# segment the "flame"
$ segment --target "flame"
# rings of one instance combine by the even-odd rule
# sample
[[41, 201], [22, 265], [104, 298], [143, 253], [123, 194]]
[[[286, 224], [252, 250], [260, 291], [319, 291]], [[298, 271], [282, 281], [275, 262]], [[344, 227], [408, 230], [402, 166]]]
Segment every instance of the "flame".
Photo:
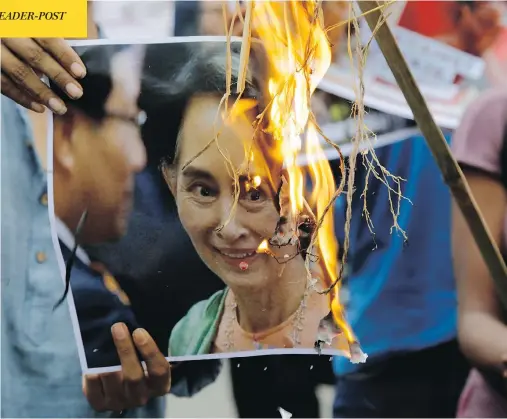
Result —
[[268, 239], [264, 239], [260, 244], [257, 249], [257, 253], [269, 253]]
[[[324, 31], [316, 18], [316, 2], [287, 1], [281, 2], [263, 1], [256, 3], [253, 15], [255, 34], [262, 42], [267, 52], [270, 66], [270, 78], [268, 82], [268, 88], [272, 101], [270, 109], [268, 130], [281, 144], [281, 152], [288, 174], [291, 208], [293, 214], [299, 214], [304, 208], [304, 177], [302, 171], [296, 166], [296, 159], [302, 148], [301, 135], [304, 131], [310, 115], [310, 98], [331, 63], [331, 51]], [[310, 60], [305, 61], [311, 49]]]
[[260, 186], [261, 182], [261, 177], [257, 175], [258, 176], [254, 176], [252, 185], [253, 185], [254, 188], [258, 188]]
[[[329, 211], [324, 215], [325, 210], [336, 190], [336, 186], [332, 172], [328, 161], [320, 145], [318, 134], [316, 129], [313, 123], [309, 123], [306, 138], [306, 153], [309, 162], [308, 169], [309, 175], [311, 179], [313, 188], [310, 198], [310, 204], [319, 220], [323, 217], [322, 222], [317, 238], [317, 247], [320, 254], [320, 258], [325, 269], [325, 275], [329, 285], [339, 273], [338, 258], [338, 243], [335, 236], [333, 211]], [[349, 342], [353, 342], [356, 340], [352, 331], [344, 319], [343, 308], [339, 300], [339, 289], [336, 287], [330, 295], [330, 306], [335, 321], [340, 328], [345, 334]]]
[[[269, 70], [268, 90], [271, 101], [268, 107], [269, 116], [266, 131], [275, 139], [275, 146], [270, 149], [279, 154], [275, 158], [283, 161], [287, 173], [290, 192], [290, 209], [295, 220], [305, 209], [305, 179], [310, 178], [312, 185], [312, 192], [308, 198], [307, 204], [319, 220], [321, 218], [335, 191], [336, 187], [329, 163], [324, 155], [316, 129], [311, 119], [311, 97], [331, 64], [331, 48], [323, 26], [323, 16], [316, 0], [304, 1], [289, 0], [285, 1], [256, 1], [252, 13], [252, 26], [255, 37], [261, 41], [266, 51]], [[317, 236], [316, 250], [319, 256], [320, 269], [325, 276], [324, 281], [328, 286], [335, 281], [338, 271], [338, 244], [334, 233], [333, 212], [331, 207], [324, 219]], [[345, 321], [337, 287], [330, 294], [330, 306], [335, 322], [344, 332], [349, 342], [355, 341], [354, 335]], [[306, 131], [305, 150], [310, 162], [307, 168], [298, 167], [296, 163], [298, 155], [303, 151], [303, 137]], [[258, 248], [258, 252], [268, 252], [268, 243], [265, 239]]]

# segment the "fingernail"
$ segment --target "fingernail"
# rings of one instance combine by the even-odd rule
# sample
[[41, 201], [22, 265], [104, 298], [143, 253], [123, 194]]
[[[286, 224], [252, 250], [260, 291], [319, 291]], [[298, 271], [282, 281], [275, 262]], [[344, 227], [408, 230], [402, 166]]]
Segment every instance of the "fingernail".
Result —
[[70, 68], [71, 71], [74, 75], [75, 76], [79, 78], [83, 78], [86, 74], [86, 70], [85, 67], [80, 64], [76, 62], [72, 64]]
[[51, 110], [52, 110], [56, 113], [62, 115], [66, 113], [67, 109], [64, 103], [60, 100], [55, 98], [51, 98], [48, 103], [49, 106]]
[[66, 90], [69, 95], [73, 98], [76, 99], [80, 98], [83, 94], [83, 92], [81, 88], [76, 85], [72, 83], [68, 83], [66, 86]]
[[117, 339], [124, 339], [126, 336], [125, 326], [123, 324], [119, 323], [113, 325], [112, 330], [113, 336]]
[[141, 345], [145, 344], [148, 340], [148, 334], [146, 331], [146, 330], [139, 328], [140, 329], [136, 329], [133, 334], [134, 339], [137, 344]]
[[39, 113], [43, 113], [45, 111], [45, 107], [42, 105], [36, 102], [32, 102], [31, 105], [31, 109], [36, 112]]

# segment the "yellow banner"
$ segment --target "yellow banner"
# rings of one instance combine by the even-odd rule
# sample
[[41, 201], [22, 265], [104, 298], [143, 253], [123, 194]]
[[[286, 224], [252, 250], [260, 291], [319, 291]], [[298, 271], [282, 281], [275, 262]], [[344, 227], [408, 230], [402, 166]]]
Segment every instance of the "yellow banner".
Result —
[[63, 38], [87, 38], [87, 0], [0, 0], [0, 37], [43, 37], [50, 38], [54, 37]]

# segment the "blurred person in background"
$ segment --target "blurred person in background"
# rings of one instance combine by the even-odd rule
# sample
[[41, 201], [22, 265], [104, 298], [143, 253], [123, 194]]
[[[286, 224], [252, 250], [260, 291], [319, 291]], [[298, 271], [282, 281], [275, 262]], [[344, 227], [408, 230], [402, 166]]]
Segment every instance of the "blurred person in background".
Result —
[[[42, 60], [37, 65], [30, 63], [30, 51], [41, 45], [29, 38], [13, 40], [2, 39], [2, 76], [1, 131], [2, 209], [2, 384], [1, 417], [94, 417], [98, 414], [92, 409], [83, 395], [80, 364], [68, 307], [64, 304], [52, 311], [58, 297], [64, 291], [53, 245], [49, 220], [46, 173], [46, 115], [24, 110], [20, 105], [40, 113], [44, 111], [43, 104], [63, 114], [65, 106], [55, 93], [45, 87], [35, 75], [33, 67], [51, 78], [60, 73], [65, 76], [59, 79], [63, 88], [69, 86], [75, 97], [81, 96], [82, 89], [79, 80], [86, 72], [83, 63], [63, 40], [57, 39], [43, 47]], [[89, 34], [92, 38], [98, 30], [89, 19]], [[93, 2], [88, 4], [88, 11], [91, 16]], [[58, 61], [51, 57], [65, 57]], [[21, 77], [15, 78], [16, 70]]]
[[[99, 414], [88, 403], [83, 395], [82, 373], [76, 347], [74, 333], [68, 306], [63, 304], [55, 308], [58, 296], [63, 292], [63, 284], [53, 245], [48, 209], [46, 168], [47, 160], [46, 137], [47, 114], [43, 104], [60, 116], [68, 111], [65, 101], [40, 81], [34, 71], [44, 74], [72, 99], [78, 99], [83, 95], [82, 80], [86, 73], [85, 65], [63, 39], [34, 39], [30, 38], [10, 39], [3, 38], [2, 43], [2, 119], [2, 199], [3, 203], [2, 232], [2, 379], [6, 379], [2, 388], [2, 417], [94, 417]], [[163, 416], [163, 406], [161, 412], [148, 408], [131, 409], [127, 416]], [[117, 395], [108, 394], [111, 403], [123, 404], [118, 395], [123, 383], [117, 372], [110, 377], [116, 378], [116, 383], [110, 390], [117, 391]], [[98, 29], [90, 18], [87, 31], [91, 38], [98, 36]], [[88, 16], [93, 17], [93, 3], [88, 2]]]
[[[34, 69], [46, 75], [73, 98], [82, 97], [82, 87], [79, 82], [86, 72], [80, 59], [63, 40], [2, 39], [2, 94], [13, 100], [2, 97], [2, 197], [4, 202], [2, 224], [2, 376], [5, 380], [2, 392], [2, 417], [93, 417], [97, 415], [83, 396], [80, 365], [68, 307], [65, 303], [53, 310], [56, 300], [64, 289], [52, 241], [47, 205], [46, 154], [46, 132], [47, 116], [42, 105], [48, 106], [56, 113], [63, 114], [66, 110], [66, 104], [35, 76]], [[164, 417], [164, 403], [157, 403], [156, 410], [150, 407], [128, 410], [126, 417]], [[98, 35], [99, 30], [93, 22], [93, 2], [88, 2], [88, 33], [91, 39]], [[196, 378], [206, 375], [198, 368], [184, 370], [183, 363], [177, 370], [185, 380], [193, 370]], [[173, 374], [173, 391], [178, 390], [178, 374]], [[44, 52], [36, 55], [41, 59], [33, 63], [33, 50]], [[215, 377], [217, 367], [215, 363], [208, 383]], [[21, 105], [36, 112], [23, 110]], [[182, 391], [188, 388], [184, 382]], [[26, 394], [34, 395], [27, 399]], [[119, 401], [113, 397], [110, 401]]]
[[[422, 136], [417, 136], [375, 150], [378, 160], [393, 176], [400, 177], [402, 197], [395, 195], [398, 187], [394, 181], [379, 172], [380, 179], [369, 172], [369, 166], [358, 157], [356, 168], [350, 237], [349, 259], [347, 263], [347, 318], [368, 358], [365, 364], [353, 364], [336, 356], [334, 360], [334, 368], [337, 378], [334, 412], [336, 418], [371, 417], [454, 417], [459, 396], [469, 370], [468, 364], [460, 353], [456, 339], [456, 296], [451, 256], [450, 229], [450, 194]], [[346, 204], [343, 199], [337, 204], [336, 223], [338, 236], [343, 244]], [[363, 215], [363, 191], [367, 185], [365, 200], [373, 228], [372, 234]], [[407, 242], [399, 231], [391, 230], [393, 222], [406, 232]], [[395, 210], [400, 205], [399, 216], [394, 220], [391, 208]], [[389, 199], [389, 190], [384, 181], [389, 183], [392, 205]]]
[[[164, 396], [168, 393], [171, 381], [169, 364], [147, 332], [140, 328], [126, 298], [111, 276], [106, 277], [95, 269], [80, 244], [85, 243], [116, 240], [125, 233], [132, 196], [133, 177], [146, 164], [146, 153], [141, 137], [141, 112], [138, 106], [142, 72], [142, 47], [118, 46], [92, 46], [80, 51], [80, 57], [87, 69], [88, 75], [80, 81], [84, 94], [76, 100], [70, 100], [56, 86], [52, 87], [66, 104], [67, 112], [63, 115], [56, 115], [53, 120], [54, 200], [55, 226], [62, 254], [70, 272], [73, 297], [86, 356], [88, 368], [122, 365], [122, 372], [98, 375], [87, 374], [84, 383], [84, 391], [92, 406], [99, 411], [109, 410], [118, 411], [146, 404], [146, 413], [153, 417], [163, 412]], [[79, 243], [73, 233], [77, 229], [86, 210], [87, 216], [79, 232]], [[136, 348], [148, 367], [145, 374], [136, 353]], [[111, 402], [119, 392], [118, 400]]]
[[[2, 366], [1, 370], [2, 384], [1, 417], [93, 417], [97, 415], [88, 404], [82, 392], [81, 369], [68, 307], [65, 303], [53, 311], [53, 307], [63, 291], [63, 285], [53, 245], [47, 205], [45, 162], [45, 138], [34, 138], [30, 113], [2, 95], [1, 112], [2, 131], [1, 136], [2, 221], [2, 265], [1, 269], [2, 287]], [[27, 105], [34, 100], [30, 97]]]
[[[453, 219], [452, 230], [454, 264], [458, 290], [459, 313], [458, 330], [459, 341], [464, 353], [475, 368], [471, 372], [460, 400], [458, 417], [507, 417], [507, 396], [505, 383], [507, 360], [507, 344], [506, 309], [501, 304], [490, 273], [461, 212], [457, 205], [453, 205], [452, 214]], [[507, 91], [503, 90], [485, 91], [467, 110], [460, 125], [453, 136], [452, 147], [455, 157], [463, 171], [478, 206], [493, 238], [504, 256], [507, 251], [507, 232], [506, 228], [507, 212], [507, 200], [506, 196], [507, 178]]]

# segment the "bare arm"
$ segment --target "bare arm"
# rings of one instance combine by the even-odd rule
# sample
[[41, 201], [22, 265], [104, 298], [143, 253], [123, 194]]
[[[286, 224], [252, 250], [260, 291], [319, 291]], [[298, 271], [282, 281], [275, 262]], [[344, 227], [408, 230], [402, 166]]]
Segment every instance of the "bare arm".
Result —
[[[507, 357], [507, 328], [502, 321], [500, 308], [491, 276], [458, 206], [454, 202], [452, 212], [452, 235], [453, 259], [458, 291], [458, 335], [461, 347], [464, 353], [472, 363], [479, 367], [503, 371], [502, 363]], [[496, 243], [500, 244], [502, 240], [506, 207], [506, 195], [502, 184], [492, 176], [475, 171], [464, 169], [465, 175], [476, 200]]]

